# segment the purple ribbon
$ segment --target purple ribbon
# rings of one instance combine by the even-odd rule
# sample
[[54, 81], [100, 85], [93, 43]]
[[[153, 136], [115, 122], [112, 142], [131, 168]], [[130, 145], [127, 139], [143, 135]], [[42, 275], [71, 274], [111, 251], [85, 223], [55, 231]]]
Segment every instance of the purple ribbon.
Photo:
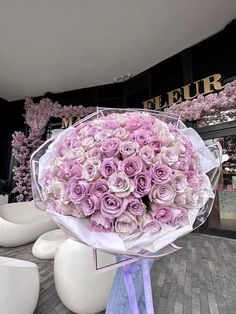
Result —
[[152, 295], [152, 291], [150, 275], [150, 268], [149, 261], [143, 258], [142, 263], [143, 281], [144, 285], [144, 289], [146, 306], [146, 310], [147, 314], [154, 314], [153, 302]]
[[136, 268], [136, 263], [133, 263], [125, 266], [123, 266], [124, 272], [124, 277], [126, 288], [130, 306], [131, 314], [139, 314], [139, 312], [137, 302], [134, 285], [132, 277], [132, 274], [135, 272]]
[[[132, 275], [135, 272], [136, 268], [136, 263], [132, 263], [123, 267], [124, 271], [124, 276], [125, 284], [129, 301], [131, 314], [139, 314], [139, 312], [137, 302], [133, 280]], [[142, 268], [143, 278], [144, 290], [146, 306], [146, 313], [149, 314], [154, 314], [153, 302], [152, 295], [152, 290], [150, 276], [150, 270], [149, 261], [143, 258], [142, 263]]]

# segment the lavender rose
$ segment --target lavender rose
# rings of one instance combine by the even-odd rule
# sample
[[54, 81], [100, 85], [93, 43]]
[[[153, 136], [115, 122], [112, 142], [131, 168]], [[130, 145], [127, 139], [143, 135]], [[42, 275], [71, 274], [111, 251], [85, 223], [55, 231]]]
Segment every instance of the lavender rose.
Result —
[[192, 186], [196, 184], [198, 180], [198, 172], [195, 170], [188, 170], [190, 171], [186, 171], [185, 173], [187, 181], [189, 186]]
[[207, 188], [209, 181], [209, 179], [207, 175], [203, 173], [204, 174], [199, 175], [198, 178], [197, 182], [196, 187], [198, 191], [202, 191]]
[[146, 166], [151, 166], [149, 165], [153, 164], [153, 160], [155, 156], [154, 150], [149, 146], [147, 145], [145, 146], [144, 146], [140, 149], [139, 154], [140, 157], [143, 161]]
[[143, 129], [139, 129], [139, 130], [134, 131], [131, 138], [132, 140], [133, 141], [138, 143], [140, 147], [142, 147], [148, 143], [148, 139], [150, 136], [150, 132], [146, 131], [148, 130]]
[[152, 204], [152, 214], [153, 216], [159, 223], [164, 224], [168, 223], [170, 221], [171, 217], [171, 213], [170, 206], [159, 206], [155, 204]]
[[91, 181], [98, 179], [100, 176], [99, 168], [101, 164], [101, 161], [98, 159], [92, 158], [94, 159], [89, 159], [84, 163], [82, 175], [83, 178], [90, 182]]
[[174, 163], [178, 161], [178, 155], [175, 149], [167, 147], [163, 147], [160, 152], [159, 157], [160, 157], [162, 162], [170, 166], [174, 164]]
[[171, 226], [175, 226], [179, 225], [185, 221], [186, 221], [188, 216], [187, 217], [187, 212], [183, 208], [173, 207], [171, 209], [171, 218], [169, 223]]
[[160, 184], [158, 185], [153, 185], [150, 192], [149, 193], [149, 197], [151, 201], [152, 202], [156, 204], [165, 205], [169, 205], [173, 203], [174, 199], [176, 194], [172, 187], [168, 184]]
[[188, 184], [186, 176], [181, 172], [177, 172], [173, 174], [171, 178], [171, 182], [173, 189], [177, 192], [181, 193], [185, 191], [187, 187]]
[[133, 215], [128, 212], [124, 212], [120, 217], [116, 219], [115, 224], [115, 231], [118, 233], [131, 233], [138, 228], [138, 224], [137, 219]]
[[134, 156], [138, 153], [139, 147], [138, 143], [129, 141], [124, 141], [126, 142], [121, 143], [120, 148], [120, 152], [123, 158], [123, 159], [128, 157], [130, 156]]
[[113, 222], [110, 220], [104, 217], [100, 211], [98, 211], [93, 214], [92, 214], [91, 218], [90, 229], [97, 232], [112, 232], [113, 230]]
[[122, 167], [124, 172], [130, 177], [133, 177], [141, 172], [143, 168], [143, 163], [141, 159], [137, 156], [131, 156], [124, 159]]
[[185, 193], [186, 204], [185, 207], [188, 208], [193, 208], [197, 206], [200, 200], [200, 196], [199, 192], [198, 192], [195, 190], [191, 188], [188, 188]]
[[129, 134], [129, 132], [124, 128], [119, 128], [113, 131], [113, 133], [114, 137], [119, 138], [121, 140], [126, 140], [128, 138]]
[[101, 152], [99, 148], [95, 147], [93, 148], [87, 152], [87, 157], [90, 158], [94, 158], [101, 159]]
[[93, 136], [91, 136], [86, 138], [82, 141], [82, 145], [83, 147], [86, 151], [91, 149], [92, 148], [96, 145], [96, 142]]
[[171, 168], [170, 168], [166, 165], [160, 163], [156, 163], [150, 167], [150, 171], [152, 178], [153, 181], [158, 184], [163, 184], [169, 181], [171, 176], [172, 172]]
[[74, 203], [79, 203], [87, 194], [89, 188], [89, 184], [83, 180], [80, 180], [82, 179], [76, 177], [72, 177], [68, 182], [68, 185], [70, 193], [70, 200]]
[[84, 198], [82, 199], [81, 203], [81, 207], [83, 212], [85, 216], [89, 216], [95, 212], [95, 211], [99, 209], [100, 205], [99, 199], [94, 195], [89, 194]]
[[93, 195], [93, 194], [97, 197], [99, 198], [103, 196], [109, 189], [108, 185], [107, 184], [107, 180], [101, 179], [99, 179], [95, 181], [92, 185], [89, 191], [89, 193]]
[[109, 157], [113, 157], [118, 155], [119, 153], [120, 142], [119, 139], [115, 138], [108, 138], [103, 141], [101, 146], [101, 150], [104, 155], [109, 158]]
[[76, 175], [77, 177], [81, 177], [82, 173], [82, 169], [80, 165], [79, 161], [75, 160], [69, 160], [60, 165], [59, 171], [58, 171], [57, 175], [58, 179], [63, 180], [69, 180], [69, 178]]
[[132, 197], [128, 204], [127, 209], [132, 215], [139, 216], [143, 215], [144, 212], [146, 208], [146, 205], [140, 200], [133, 197], [133, 199]]
[[173, 168], [177, 170], [183, 171], [185, 172], [189, 170], [189, 162], [187, 160], [183, 159], [184, 160], [180, 160], [175, 163], [174, 162]]
[[156, 137], [154, 136], [150, 138], [148, 142], [148, 145], [153, 149], [156, 154], [160, 153], [161, 149], [162, 146], [163, 148], [164, 144], [164, 143]]
[[135, 176], [134, 181], [133, 179], [134, 185], [134, 189], [133, 193], [136, 197], [140, 198], [148, 194], [151, 188], [151, 177], [149, 172], [148, 171], [144, 171]]
[[124, 172], [120, 172], [118, 173], [114, 173], [109, 177], [108, 182], [108, 186], [112, 192], [114, 192], [116, 196], [121, 198], [126, 197], [130, 195], [130, 193], [134, 191], [134, 186], [133, 182], [129, 178]]
[[83, 164], [86, 159], [86, 157], [84, 149], [81, 147], [79, 148], [75, 148], [72, 150], [67, 151], [63, 157], [62, 159], [66, 161], [67, 160], [72, 160], [76, 159], [80, 164]]
[[106, 193], [101, 199], [101, 212], [104, 217], [109, 219], [113, 219], [120, 216], [125, 210], [127, 205], [127, 203], [123, 202], [123, 199], [119, 198], [113, 194], [109, 193]]
[[110, 158], [106, 158], [102, 161], [101, 168], [100, 170], [102, 175], [104, 178], [108, 178], [114, 173], [118, 171], [119, 160], [116, 158], [112, 157]]
[[112, 132], [110, 130], [104, 129], [106, 130], [103, 130], [99, 132], [94, 135], [95, 139], [98, 143], [100, 143], [106, 139], [111, 138], [112, 136]]
[[155, 232], [159, 232], [161, 230], [161, 226], [159, 222], [149, 213], [147, 213], [143, 215], [140, 220], [139, 227], [140, 231], [145, 232], [150, 232], [154, 233]]

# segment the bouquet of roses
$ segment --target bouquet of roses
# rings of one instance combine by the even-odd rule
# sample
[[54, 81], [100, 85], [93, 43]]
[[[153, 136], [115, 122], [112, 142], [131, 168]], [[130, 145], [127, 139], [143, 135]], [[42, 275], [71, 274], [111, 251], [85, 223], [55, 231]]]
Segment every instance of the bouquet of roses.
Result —
[[[116, 254], [123, 254], [130, 258], [118, 265], [124, 267], [125, 284], [132, 314], [138, 313], [135, 291], [132, 281], [131, 269], [126, 265], [140, 258], [157, 258], [175, 251], [180, 248], [174, 245], [173, 241], [197, 228], [205, 221], [211, 210], [219, 174], [221, 150], [219, 145], [212, 143], [207, 147], [197, 133], [183, 124], [176, 115], [152, 111], [125, 109], [101, 109], [63, 131], [56, 139], [50, 139], [39, 148], [31, 157], [33, 192], [36, 205], [40, 202], [57, 224], [76, 240], [94, 248]], [[150, 276], [148, 260], [142, 259], [142, 265], [147, 313], [154, 313], [152, 301]], [[104, 269], [111, 269], [113, 264]]]
[[216, 160], [196, 132], [185, 127], [176, 115], [158, 113], [153, 111], [101, 109], [63, 132], [51, 143], [46, 143], [37, 151], [32, 160], [40, 153], [39, 167], [35, 181], [40, 196], [52, 218], [67, 232], [75, 238], [93, 247], [111, 252], [138, 253], [144, 250], [153, 253], [163, 248], [181, 236], [193, 231], [193, 225], [200, 210], [210, 198], [214, 197], [210, 181], [206, 173], [217, 166]]

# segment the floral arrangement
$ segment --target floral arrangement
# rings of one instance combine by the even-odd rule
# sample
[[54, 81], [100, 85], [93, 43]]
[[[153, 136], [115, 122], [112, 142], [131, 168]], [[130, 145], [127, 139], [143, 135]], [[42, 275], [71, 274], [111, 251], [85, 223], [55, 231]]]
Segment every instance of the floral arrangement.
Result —
[[[236, 109], [236, 80], [233, 81], [225, 85], [223, 90], [218, 93], [212, 93], [205, 96], [201, 95], [194, 99], [189, 101], [185, 101], [178, 104], [175, 104], [169, 108], [168, 107], [165, 111], [170, 113], [174, 113], [180, 116], [183, 121], [194, 121], [198, 120], [202, 117], [207, 115], [211, 115], [219, 112], [231, 109]], [[235, 111], [234, 114], [234, 120], [235, 118]]]
[[81, 118], [94, 111], [94, 107], [72, 106], [63, 106], [57, 103], [53, 103], [50, 99], [46, 98], [42, 99], [39, 103], [34, 103], [32, 99], [26, 99], [24, 108], [25, 112], [24, 116], [26, 125], [29, 127], [29, 135], [27, 136], [22, 132], [16, 132], [13, 134], [12, 147], [12, 152], [18, 163], [18, 165], [13, 168], [14, 178], [16, 185], [12, 191], [12, 193], [16, 193], [16, 201], [27, 201], [32, 200], [31, 173], [30, 175], [30, 158], [33, 152], [43, 143], [42, 138], [46, 127], [51, 117], [71, 117], [75, 116]]
[[211, 210], [219, 175], [219, 158], [222, 150], [216, 143], [208, 149], [195, 130], [189, 129], [180, 121], [178, 116], [159, 112], [127, 109], [111, 109], [99, 108], [96, 112], [60, 133], [56, 139], [50, 139], [37, 150], [31, 158], [34, 199], [37, 206], [43, 207], [51, 217], [62, 229], [76, 240], [94, 248], [95, 270], [99, 272], [95, 251], [99, 249], [114, 254], [122, 254], [129, 258], [114, 265], [103, 266], [101, 271], [123, 266], [126, 287], [131, 313], [138, 313], [138, 310], [132, 276], [134, 269], [129, 263], [134, 263], [137, 257], [142, 259], [143, 281], [147, 313], [154, 313], [152, 298], [149, 263], [147, 259], [160, 257], [181, 249], [172, 242], [200, 226], [206, 219]]
[[170, 231], [188, 223], [189, 213], [194, 210], [199, 209], [203, 204], [205, 196], [209, 194], [209, 180], [201, 166], [199, 153], [188, 138], [180, 130], [177, 126], [171, 123], [167, 123], [147, 112], [126, 112], [124, 113], [114, 113], [81, 123], [74, 127], [69, 129], [55, 141], [51, 154], [50, 161], [44, 173], [42, 187], [43, 198], [49, 208], [57, 213], [87, 220], [89, 229], [98, 232], [114, 232], [120, 234], [142, 233], [149, 232], [157, 234], [163, 230]]

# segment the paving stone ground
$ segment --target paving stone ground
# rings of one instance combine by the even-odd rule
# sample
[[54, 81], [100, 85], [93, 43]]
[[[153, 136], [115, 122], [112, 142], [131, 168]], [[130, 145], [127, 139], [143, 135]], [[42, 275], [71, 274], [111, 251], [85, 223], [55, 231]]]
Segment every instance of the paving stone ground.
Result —
[[[205, 235], [197, 233], [193, 233], [175, 242], [184, 248], [173, 254], [156, 261], [153, 266], [151, 273], [155, 314], [236, 314], [236, 240]], [[32, 243], [18, 248], [4, 248], [0, 247], [0, 256], [4, 256], [28, 260], [37, 264], [39, 269], [41, 285], [39, 301], [36, 309], [35, 314], [73, 314], [60, 301], [56, 293], [53, 276], [53, 261], [43, 260], [39, 260], [31, 255]]]

